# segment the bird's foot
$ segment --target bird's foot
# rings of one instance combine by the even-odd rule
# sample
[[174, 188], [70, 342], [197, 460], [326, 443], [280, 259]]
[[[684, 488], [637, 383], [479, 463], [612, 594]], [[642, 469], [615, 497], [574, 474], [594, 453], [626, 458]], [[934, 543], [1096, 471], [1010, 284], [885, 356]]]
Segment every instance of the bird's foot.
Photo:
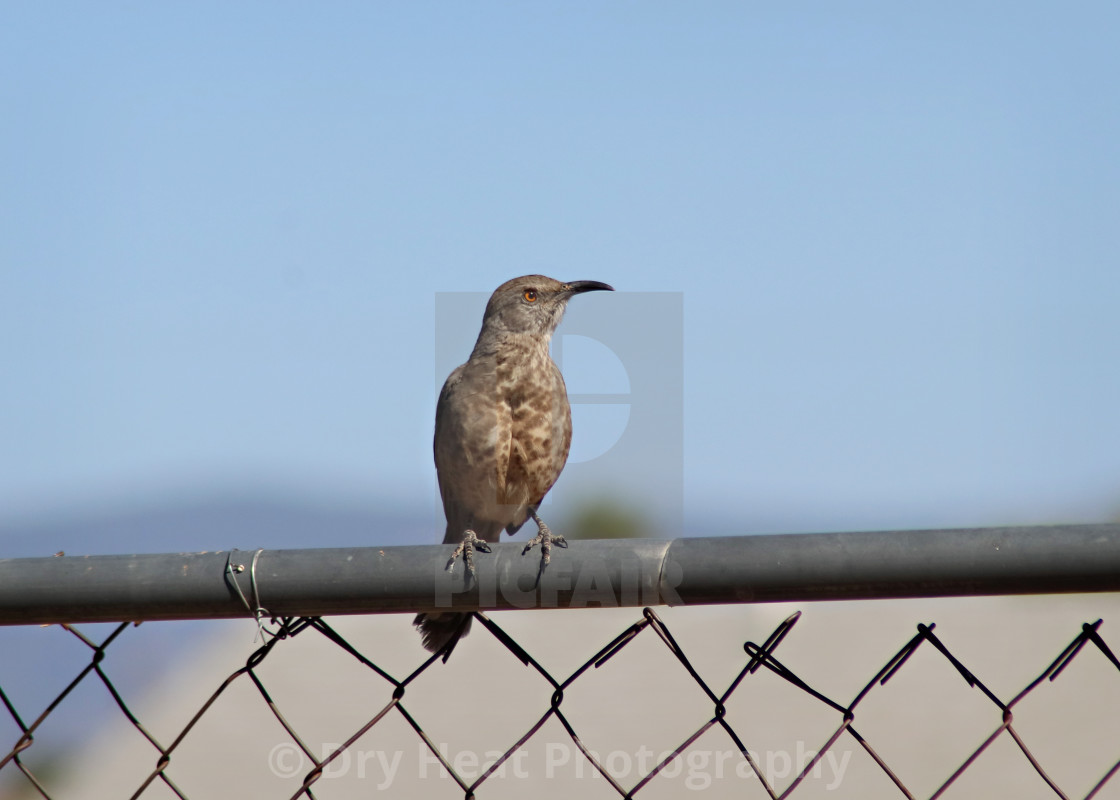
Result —
[[487, 542], [479, 538], [473, 530], [467, 529], [464, 534], [463, 538], [450, 557], [445, 568], [449, 572], [453, 571], [454, 562], [462, 555], [465, 568], [468, 579], [475, 577], [475, 569], [473, 555], [475, 550], [489, 554], [492, 550]]
[[540, 566], [542, 570], [550, 563], [551, 549], [553, 545], [564, 548], [568, 546], [564, 537], [555, 535], [538, 515], [534, 513], [532, 517], [538, 527], [538, 534], [526, 543], [522, 555], [526, 554], [539, 543], [541, 547], [541, 562]]

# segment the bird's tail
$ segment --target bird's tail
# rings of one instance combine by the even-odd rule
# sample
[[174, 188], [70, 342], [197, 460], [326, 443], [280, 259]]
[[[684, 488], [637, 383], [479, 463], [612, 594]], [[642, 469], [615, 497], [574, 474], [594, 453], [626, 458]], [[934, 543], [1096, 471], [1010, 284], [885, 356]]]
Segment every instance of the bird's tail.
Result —
[[457, 612], [441, 612], [437, 613], [421, 613], [416, 616], [414, 623], [421, 633], [423, 646], [431, 652], [437, 652], [450, 642], [466, 635], [470, 629], [471, 615], [467, 613]]

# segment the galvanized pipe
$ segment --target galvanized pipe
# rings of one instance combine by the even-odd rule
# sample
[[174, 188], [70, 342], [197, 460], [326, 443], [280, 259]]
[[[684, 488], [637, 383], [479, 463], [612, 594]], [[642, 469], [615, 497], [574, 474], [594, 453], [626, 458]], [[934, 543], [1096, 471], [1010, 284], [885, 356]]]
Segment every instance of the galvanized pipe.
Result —
[[444, 568], [452, 546], [377, 547], [11, 559], [0, 560], [0, 624], [247, 617], [258, 606], [265, 617], [404, 612], [445, 608], [491, 610], [530, 608], [667, 605], [1120, 591], [1120, 525], [1061, 525], [1027, 527], [683, 538], [670, 541], [639, 539], [573, 541], [568, 549], [554, 551], [551, 565], [538, 577], [539, 553], [521, 556], [521, 543], [494, 544], [492, 553], [476, 555], [477, 580], [467, 585], [461, 562], [449, 574]]

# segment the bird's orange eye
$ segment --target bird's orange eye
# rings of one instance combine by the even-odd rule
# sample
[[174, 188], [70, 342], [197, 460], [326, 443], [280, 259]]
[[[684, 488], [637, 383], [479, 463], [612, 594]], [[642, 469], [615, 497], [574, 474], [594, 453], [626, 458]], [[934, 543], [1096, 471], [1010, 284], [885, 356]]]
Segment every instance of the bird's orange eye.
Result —
[[526, 301], [532, 303], [537, 300], [537, 291], [533, 289], [528, 289], [524, 291], [523, 296]]

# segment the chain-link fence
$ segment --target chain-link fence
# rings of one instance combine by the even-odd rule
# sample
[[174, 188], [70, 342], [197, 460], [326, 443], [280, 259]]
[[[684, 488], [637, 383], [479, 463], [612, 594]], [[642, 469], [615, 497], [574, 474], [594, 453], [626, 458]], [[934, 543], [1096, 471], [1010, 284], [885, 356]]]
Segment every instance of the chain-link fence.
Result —
[[[218, 773], [229, 794], [297, 798], [365, 796], [375, 790], [401, 796], [547, 796], [553, 781], [560, 796], [678, 797], [681, 790], [714, 790], [733, 797], [900, 797], [983, 796], [969, 776], [998, 761], [997, 784], [1021, 787], [1004, 796], [1120, 797], [1120, 663], [1102, 633], [1100, 617], [1077, 626], [1046, 613], [1064, 598], [1043, 598], [1020, 615], [1021, 628], [1008, 624], [1000, 609], [978, 612], [987, 601], [958, 601], [949, 616], [980, 635], [952, 644], [932, 622], [922, 621], [907, 635], [897, 619], [881, 616], [884, 603], [814, 604], [763, 630], [756, 606], [717, 607], [692, 616], [652, 610], [478, 612], [472, 636], [437, 654], [424, 654], [403, 616], [378, 617], [379, 632], [373, 636], [350, 617], [278, 616], [265, 612], [267, 585], [260, 575], [243, 587], [233, 579], [232, 595], [258, 617], [257, 642], [238, 667], [226, 631], [214, 671], [168, 649], [191, 676], [192, 690], [165, 683], [137, 696], [128, 666], [137, 658], [128, 641], [175, 622], [84, 627], [66, 623], [32, 631], [37, 637], [69, 637], [87, 653], [79, 670], [35, 705], [26, 680], [12, 692], [3, 669], [18, 657], [7, 646], [0, 661], [0, 693], [9, 740], [0, 749], [0, 797], [215, 797], [199, 774]], [[785, 658], [802, 622], [841, 605], [859, 612], [862, 622], [814, 628], [816, 640]], [[50, 724], [93, 692], [111, 700], [110, 715], [70, 718], [61, 733]], [[967, 716], [952, 712], [931, 739], [937, 713], [948, 706], [948, 672], [972, 703]], [[1014, 654], [997, 686], [968, 661], [988, 662], [992, 651]], [[1111, 553], [1118, 530], [1098, 525], [1089, 536]], [[580, 698], [585, 686], [613, 674], [608, 692]], [[155, 710], [151, 697], [184, 699], [178, 711]], [[227, 557], [226, 578], [254, 570]], [[98, 771], [114, 774], [113, 789], [94, 788]], [[854, 752], [863, 763], [862, 778], [846, 774]], [[796, 731], [783, 748], [772, 744], [777, 730]], [[1111, 610], [1113, 595], [1082, 595]], [[873, 628], [879, 637], [873, 647], [855, 634]], [[1086, 667], [1057, 692], [1058, 681], [1083, 663]], [[55, 679], [66, 666], [51, 665], [41, 677]], [[128, 651], [123, 661], [108, 668], [117, 650]], [[585, 615], [574, 627], [558, 617]], [[221, 675], [202, 691], [205, 676]], [[1026, 674], [1016, 689], [1003, 687]], [[412, 760], [405, 776], [402, 753]]]

